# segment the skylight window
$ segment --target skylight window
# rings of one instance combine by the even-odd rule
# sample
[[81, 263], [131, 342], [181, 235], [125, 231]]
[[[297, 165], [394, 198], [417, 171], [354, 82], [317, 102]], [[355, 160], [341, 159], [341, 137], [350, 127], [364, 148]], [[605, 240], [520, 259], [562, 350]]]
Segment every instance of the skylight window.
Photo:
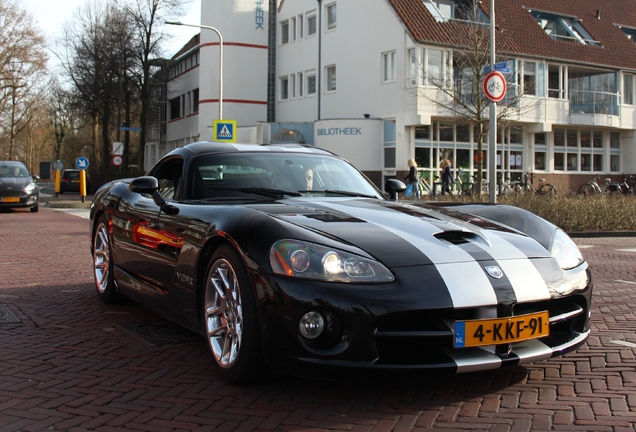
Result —
[[593, 40], [591, 36], [587, 33], [580, 23], [581, 20], [575, 17], [564, 16], [542, 11], [527, 9], [533, 16], [544, 31], [548, 35], [553, 39], [573, 42], [590, 45], [599, 45], [598, 41]]
[[425, 0], [424, 4], [436, 20], [438, 22], [448, 22], [454, 18], [454, 14], [455, 6], [454, 1], [447, 1]]
[[631, 28], [623, 26], [619, 26], [621, 29], [625, 34], [632, 42], [636, 44], [636, 28]]

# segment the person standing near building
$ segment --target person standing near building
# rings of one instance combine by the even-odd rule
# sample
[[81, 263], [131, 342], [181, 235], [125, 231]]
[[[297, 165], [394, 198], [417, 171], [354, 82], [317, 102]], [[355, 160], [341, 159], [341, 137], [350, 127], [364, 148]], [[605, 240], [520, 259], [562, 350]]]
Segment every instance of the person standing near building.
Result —
[[417, 168], [417, 164], [415, 160], [411, 158], [408, 161], [409, 172], [404, 179], [407, 183], [408, 186], [412, 188], [412, 196], [419, 200], [420, 198], [420, 191], [418, 185], [419, 182]]
[[449, 159], [444, 159], [440, 165], [440, 168], [442, 172], [441, 179], [442, 177], [442, 190], [440, 194], [445, 195], [446, 192], [451, 193], [451, 186], [454, 182], [453, 176], [450, 168], [452, 164]]

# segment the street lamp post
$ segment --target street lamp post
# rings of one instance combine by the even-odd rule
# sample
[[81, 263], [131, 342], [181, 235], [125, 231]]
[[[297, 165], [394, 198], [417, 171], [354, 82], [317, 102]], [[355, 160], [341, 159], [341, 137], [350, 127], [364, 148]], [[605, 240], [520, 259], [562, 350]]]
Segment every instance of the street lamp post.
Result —
[[218, 35], [220, 43], [219, 72], [219, 120], [223, 119], [222, 113], [223, 105], [223, 39], [221, 34], [218, 29], [211, 26], [203, 25], [185, 24], [187, 23], [165, 21], [165, 24], [172, 25], [193, 27], [210, 30], [214, 31]]

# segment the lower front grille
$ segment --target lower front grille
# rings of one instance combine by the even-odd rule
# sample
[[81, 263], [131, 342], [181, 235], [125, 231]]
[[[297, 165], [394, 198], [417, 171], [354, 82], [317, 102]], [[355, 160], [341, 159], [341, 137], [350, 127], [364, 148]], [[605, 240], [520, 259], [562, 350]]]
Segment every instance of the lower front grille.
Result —
[[[454, 350], [453, 341], [452, 322], [459, 320], [469, 320], [479, 318], [478, 309], [450, 310], [446, 309], [392, 314], [381, 319], [376, 327], [375, 340], [379, 363], [386, 364], [422, 366], [431, 365], [442, 365], [450, 361], [447, 352]], [[588, 307], [585, 297], [572, 296], [567, 298], [531, 303], [517, 304], [513, 305], [513, 315], [522, 315], [547, 310], [550, 318], [550, 335], [539, 340], [550, 348], [559, 347], [578, 337], [585, 332], [588, 313]]]

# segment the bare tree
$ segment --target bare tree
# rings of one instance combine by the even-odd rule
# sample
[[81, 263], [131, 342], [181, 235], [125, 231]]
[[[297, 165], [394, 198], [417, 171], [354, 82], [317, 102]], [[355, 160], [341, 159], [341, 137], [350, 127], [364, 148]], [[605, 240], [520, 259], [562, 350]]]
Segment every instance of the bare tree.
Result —
[[157, 59], [161, 57], [161, 42], [167, 39], [167, 35], [162, 31], [164, 20], [181, 16], [184, 11], [184, 6], [189, 0], [117, 0], [119, 4], [134, 23], [137, 42], [136, 53], [138, 64], [138, 68], [134, 76], [139, 92], [141, 107], [139, 115], [139, 123], [141, 128], [137, 158], [137, 165], [143, 168], [145, 157], [146, 128], [151, 110], [151, 99], [153, 84], [153, 79], [157, 76], [152, 72]]
[[14, 0], [0, 0], [0, 130], [4, 144], [4, 158], [12, 159], [19, 156], [15, 140], [17, 135], [27, 128], [33, 116], [36, 103], [41, 98], [42, 86], [46, 73], [47, 56], [44, 50], [44, 39], [37, 29], [30, 14], [20, 8]]
[[113, 118], [118, 111], [124, 78], [131, 74], [130, 68], [134, 65], [130, 60], [135, 41], [129, 17], [113, 3], [97, 0], [93, 0], [77, 11], [77, 16], [71, 25], [67, 25], [62, 43], [65, 50], [61, 58], [63, 68], [70, 79], [76, 94], [76, 99], [85, 112], [93, 119], [93, 148], [96, 165], [103, 173], [108, 170], [111, 145], [114, 135]]
[[[476, 184], [481, 186], [483, 177], [483, 147], [489, 132], [489, 109], [490, 101], [483, 93], [481, 86], [491, 61], [490, 54], [490, 31], [486, 16], [480, 8], [481, 1], [466, 0], [456, 13], [460, 18], [451, 22], [453, 33], [452, 69], [454, 76], [443, 73], [442, 69], [431, 71], [420, 65], [424, 83], [432, 89], [419, 90], [422, 96], [436, 105], [444, 116], [453, 117], [457, 122], [472, 125], [477, 146], [476, 165]], [[497, 124], [506, 124], [511, 116], [519, 116], [522, 110], [532, 109], [522, 103], [522, 93], [510, 82], [506, 96], [498, 105]], [[506, 56], [500, 54], [497, 61], [506, 61]], [[505, 47], [499, 47], [499, 52], [505, 52]], [[495, 187], [495, 182], [491, 179], [490, 183]], [[446, 69], [451, 70], [449, 64]]]

